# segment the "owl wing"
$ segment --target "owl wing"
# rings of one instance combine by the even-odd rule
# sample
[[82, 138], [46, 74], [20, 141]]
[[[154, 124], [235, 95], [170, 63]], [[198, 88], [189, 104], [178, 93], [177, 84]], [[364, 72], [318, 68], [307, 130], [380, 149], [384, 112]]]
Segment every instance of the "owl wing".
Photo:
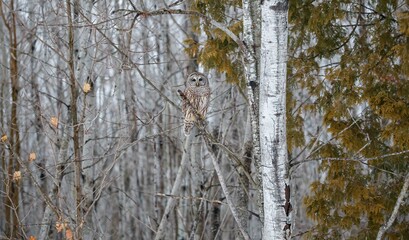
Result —
[[196, 120], [194, 112], [191, 109], [191, 107], [195, 108], [196, 111], [204, 118], [206, 115], [209, 104], [210, 88], [206, 87], [202, 87], [198, 88], [187, 88], [184, 93], [184, 94], [189, 102], [185, 100], [183, 101], [182, 106], [182, 110], [185, 114], [185, 120], [188, 119], [194, 121]]
[[190, 88], [186, 88], [184, 92], [184, 94], [187, 100], [183, 100], [182, 106], [182, 110], [184, 113], [184, 118], [185, 122], [188, 121], [192, 121], [192, 123], [196, 119], [192, 110], [191, 111], [191, 107], [195, 107], [195, 97], [196, 99], [195, 95], [194, 90]]
[[186, 99], [183, 100], [182, 105], [182, 110], [184, 114], [184, 127], [183, 132], [184, 130], [184, 135], [187, 136], [189, 135], [192, 128], [193, 128], [195, 119], [196, 119], [193, 112], [191, 110], [191, 105], [193, 106], [194, 102], [193, 104], [194, 95], [192, 89], [188, 88], [186, 88], [184, 92]]
[[200, 94], [198, 94], [197, 101], [197, 109], [198, 113], [200, 113], [203, 118], [203, 120], [206, 116], [209, 104], [210, 96], [210, 88], [208, 87], [202, 87]]

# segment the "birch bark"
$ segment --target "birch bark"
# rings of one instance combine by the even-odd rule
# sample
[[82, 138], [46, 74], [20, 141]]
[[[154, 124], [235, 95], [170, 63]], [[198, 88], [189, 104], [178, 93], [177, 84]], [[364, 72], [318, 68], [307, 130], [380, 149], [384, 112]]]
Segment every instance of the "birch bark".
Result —
[[258, 66], [259, 54], [255, 51], [255, 47], [259, 41], [259, 33], [257, 32], [259, 23], [257, 20], [260, 16], [260, 10], [258, 5], [248, 0], [243, 0], [243, 38], [247, 46], [247, 50], [245, 53], [245, 60], [244, 64], [247, 83], [247, 93], [249, 100], [249, 108], [252, 133], [253, 157], [256, 169], [256, 177], [258, 193], [258, 206], [261, 220], [263, 221], [263, 199], [261, 163], [260, 156], [260, 145], [259, 112], [259, 92], [260, 76]]
[[290, 234], [289, 229], [287, 224], [289, 211], [285, 211], [286, 199], [286, 190], [288, 185], [287, 162], [286, 123], [286, 79], [287, 45], [287, 27], [288, 1], [284, 0], [265, 0], [261, 6], [261, 30], [260, 84], [259, 114], [262, 178], [264, 213], [263, 239], [290, 239]]

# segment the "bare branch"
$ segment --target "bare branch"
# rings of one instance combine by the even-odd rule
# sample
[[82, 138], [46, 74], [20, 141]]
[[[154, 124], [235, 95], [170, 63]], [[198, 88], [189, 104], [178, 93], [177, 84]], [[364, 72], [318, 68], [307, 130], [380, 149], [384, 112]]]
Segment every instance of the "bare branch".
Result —
[[243, 53], [247, 53], [247, 49], [244, 43], [233, 32], [224, 25], [201, 13], [196, 11], [187, 10], [179, 9], [161, 9], [153, 11], [128, 10], [126, 9], [121, 9], [117, 10], [112, 13], [119, 12], [125, 12], [125, 16], [133, 13], [136, 14], [136, 17], [142, 16], [146, 17], [150, 16], [154, 16], [168, 14], [172, 14], [191, 15], [199, 17], [207, 20], [209, 23], [218, 28], [228, 35], [233, 41], [237, 43]]
[[391, 227], [397, 216], [399, 211], [399, 209], [405, 198], [407, 198], [408, 194], [407, 189], [408, 191], [409, 185], [409, 172], [408, 172], [405, 178], [405, 181], [402, 188], [394, 207], [393, 211], [387, 223], [381, 226], [378, 232], [376, 240], [381, 240], [386, 231]]
[[291, 163], [290, 165], [291, 167], [296, 166], [303, 163], [315, 161], [352, 161], [359, 162], [366, 165], [391, 174], [396, 175], [396, 174], [390, 171], [376, 167], [367, 163], [367, 161], [369, 161], [383, 159], [390, 157], [397, 156], [409, 153], [409, 150], [403, 150], [405, 151], [396, 152], [379, 156], [369, 158], [357, 157], [347, 158], [349, 157], [336, 157], [320, 158], [306, 159]]

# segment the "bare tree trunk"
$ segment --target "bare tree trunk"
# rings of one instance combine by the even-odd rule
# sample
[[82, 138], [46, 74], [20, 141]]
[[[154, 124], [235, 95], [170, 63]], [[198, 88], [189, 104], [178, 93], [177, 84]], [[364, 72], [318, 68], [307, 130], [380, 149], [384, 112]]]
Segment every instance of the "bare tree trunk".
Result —
[[[69, 121], [64, 130], [62, 135], [61, 140], [57, 161], [57, 165], [62, 167], [56, 167], [56, 171], [54, 183], [52, 188], [48, 194], [48, 198], [50, 199], [51, 203], [47, 204], [46, 205], [41, 223], [42, 223], [38, 237], [39, 240], [44, 240], [48, 238], [48, 233], [50, 229], [52, 220], [53, 211], [55, 215], [55, 210], [51, 204], [55, 204], [59, 190], [63, 177], [65, 165], [67, 157], [70, 136], [68, 128]], [[56, 215], [60, 218], [62, 217], [57, 215], [59, 214]], [[48, 193], [43, 193], [46, 194]], [[58, 219], [61, 220], [63, 219]]]
[[260, 54], [257, 47], [260, 43], [259, 22], [261, 15], [259, 8], [259, 4], [255, 1], [243, 0], [243, 37], [246, 44], [248, 46], [245, 58], [245, 64], [244, 64], [247, 83], [247, 93], [250, 105], [249, 108], [251, 122], [253, 151], [253, 157], [256, 170], [256, 180], [258, 192], [258, 205], [261, 221], [263, 221], [264, 210], [263, 203], [262, 174], [262, 165], [260, 157], [261, 153], [260, 146], [259, 112], [260, 76], [258, 62], [259, 62]]
[[[96, 199], [94, 199], [95, 183], [95, 179], [98, 174], [95, 170], [96, 169], [94, 151], [97, 127], [95, 129], [95, 124], [97, 117], [95, 98], [96, 77], [94, 74], [94, 65], [96, 57], [96, 51], [97, 47], [93, 47], [93, 35], [94, 31], [92, 27], [86, 27], [78, 28], [74, 28], [74, 45], [76, 60], [74, 63], [77, 74], [76, 79], [82, 89], [83, 101], [79, 123], [81, 123], [80, 133], [79, 135], [81, 146], [81, 160], [85, 162], [82, 170], [83, 200], [83, 209], [84, 213], [83, 220], [87, 230], [84, 234], [84, 238], [89, 239], [95, 234], [94, 230], [97, 229], [97, 225], [93, 223], [93, 219], [94, 206]], [[75, 0], [74, 7], [74, 23], [78, 26], [85, 23], [89, 24], [93, 23], [91, 14], [94, 2], [92, 1]]]
[[[82, 240], [83, 236], [82, 230], [83, 224], [83, 220], [82, 213], [83, 209], [82, 202], [82, 186], [81, 181], [82, 169], [82, 165], [80, 143], [80, 129], [81, 127], [78, 121], [77, 101], [78, 95], [78, 89], [77, 80], [75, 74], [75, 59], [74, 32], [74, 28], [72, 16], [73, 13], [71, 9], [72, 5], [71, 1], [67, 0], [66, 4], [68, 20], [68, 47], [69, 53], [68, 60], [69, 78], [71, 94], [70, 110], [71, 114], [71, 118], [73, 129], [74, 164], [75, 173], [74, 184], [74, 188], [76, 216], [75, 217], [75, 239]], [[74, 4], [75, 5], [79, 4], [76, 1]]]
[[180, 165], [172, 190], [163, 215], [154, 240], [166, 239], [166, 233], [168, 222], [170, 218], [170, 215], [174, 208], [177, 200], [175, 198], [180, 192], [182, 182], [188, 162], [190, 158], [190, 154], [189, 147], [193, 139], [195, 131], [192, 131], [190, 135], [186, 137], [185, 144], [183, 151], [184, 151]]
[[19, 211], [18, 204], [19, 206], [19, 187], [18, 185], [19, 181], [13, 181], [12, 177], [14, 173], [20, 171], [20, 165], [17, 159], [19, 157], [21, 145], [20, 141], [17, 110], [18, 102], [19, 83], [18, 80], [18, 64], [17, 43], [16, 16], [14, 0], [11, 0], [9, 5], [11, 18], [8, 22], [3, 14], [3, 10], [2, 1], [0, 4], [1, 16], [8, 30], [9, 40], [9, 68], [11, 92], [11, 109], [9, 133], [9, 137], [7, 141], [5, 141], [9, 147], [9, 159], [7, 168], [6, 187], [5, 207], [6, 235], [11, 238], [17, 238], [20, 229], [18, 213]]
[[[244, 172], [251, 173], [251, 169], [252, 149], [253, 151], [252, 145], [248, 140], [244, 146], [243, 151], [243, 155], [242, 168], [239, 168], [239, 188], [237, 191], [237, 205], [239, 218], [242, 225], [244, 229], [248, 230], [248, 223], [250, 215], [248, 209], [250, 182], [247, 176]], [[238, 231], [236, 234], [236, 239], [243, 239], [243, 237]]]
[[203, 206], [204, 208], [203, 200], [198, 200], [203, 198], [204, 177], [203, 170], [203, 165], [201, 159], [201, 152], [202, 140], [200, 137], [196, 137], [192, 142], [190, 147], [191, 155], [190, 167], [191, 173], [190, 172], [191, 178], [191, 193], [192, 223], [194, 227], [190, 230], [193, 231], [190, 236], [194, 236], [193, 239], [199, 239], [202, 233], [203, 225]]
[[[209, 196], [210, 195], [212, 200], [216, 200], [212, 203], [210, 203], [209, 209], [209, 213], [210, 225], [208, 235], [208, 239], [212, 239], [214, 240], [221, 239], [221, 237], [218, 233], [221, 227], [221, 204], [217, 201], [221, 201], [222, 196], [220, 188], [216, 187], [220, 185], [218, 178], [217, 179], [216, 175], [210, 183], [212, 185]], [[219, 162], [220, 164], [220, 151], [217, 157], [218, 164]]]
[[[39, 231], [38, 238], [40, 240], [49, 239], [49, 234], [55, 230], [55, 220], [60, 221], [64, 221], [63, 217], [61, 213], [61, 208], [57, 210], [60, 198], [58, 197], [63, 191], [63, 180], [68, 164], [67, 165], [69, 143], [71, 138], [70, 129], [71, 120], [68, 113], [67, 120], [63, 128], [59, 132], [59, 127], [55, 125], [50, 133], [54, 132], [55, 138], [54, 140], [52, 136], [47, 143], [47, 145], [51, 145], [55, 143], [58, 150], [55, 159], [47, 159], [46, 164], [55, 165], [54, 174], [47, 170], [49, 176], [52, 180], [48, 192], [43, 192], [39, 194], [47, 195], [42, 197], [45, 205], [44, 212], [40, 218], [42, 223]], [[59, 67], [64, 65], [62, 58], [57, 57], [56, 62], [57, 69], [56, 78], [61, 80], [63, 73]], [[57, 87], [57, 96], [64, 97], [62, 91], [64, 83], [60, 81]], [[63, 99], [56, 104], [56, 107], [60, 112], [63, 107]], [[40, 118], [45, 113], [38, 112]], [[41, 134], [49, 135], [48, 133], [44, 132]], [[60, 47], [60, 41], [56, 44]], [[42, 110], [37, 108], [37, 112]], [[48, 197], [49, 202], [45, 201]], [[68, 111], [69, 111], [68, 106], [66, 106]], [[43, 183], [47, 185], [47, 182]]]
[[[158, 137], [154, 139], [154, 147], [153, 145], [154, 153], [154, 172], [153, 170], [154, 176], [154, 189], [153, 193], [158, 193], [162, 192], [162, 188], [161, 185], [163, 181], [163, 167], [162, 169], [163, 161], [163, 150], [162, 146], [163, 146], [162, 142], [161, 137]], [[156, 230], [158, 226], [158, 220], [162, 211], [160, 202], [158, 197], [154, 195], [153, 197], [154, 207], [154, 219], [153, 226], [154, 230]], [[154, 130], [154, 135], [157, 135], [159, 131], [157, 127], [155, 125]], [[160, 122], [162, 122], [161, 119]]]
[[[1, 61], [5, 64], [1, 64], [0, 69], [0, 109], [5, 110], [0, 112], [0, 125], [1, 129], [5, 129], [5, 118], [4, 113], [7, 109], [4, 104], [5, 100], [5, 94], [7, 86], [6, 85], [8, 76], [6, 68], [7, 58], [6, 43], [5, 28], [4, 24], [0, 24], [0, 43]], [[8, 178], [6, 170], [7, 166], [6, 157], [6, 149], [1, 148], [0, 152], [1, 164], [1, 168], [3, 171], [1, 174], [1, 178], [2, 182], [0, 191], [5, 192], [8, 187], [7, 184], [7, 178]], [[6, 213], [7, 205], [5, 204], [8, 196], [5, 196], [2, 203], [0, 207], [0, 212]], [[6, 221], [3, 221], [0, 224], [0, 229], [5, 229]], [[2, 4], [0, 1], [0, 10], [2, 10], [1, 5]], [[2, 138], [4, 133], [0, 133]], [[2, 215], [6, 220], [6, 216]]]
[[289, 192], [287, 148], [286, 135], [286, 91], [287, 33], [287, 25], [288, 1], [284, 0], [280, 1], [265, 0], [261, 6], [262, 16], [262, 23], [260, 71], [260, 107], [259, 111], [260, 131], [261, 160], [262, 166], [264, 210], [264, 218], [263, 239], [267, 240], [272, 239], [290, 239], [290, 226], [289, 213], [291, 209], [289, 202], [289, 196], [285, 195]]
[[[46, 156], [50, 152], [46, 145], [46, 130], [43, 123], [42, 118], [42, 105], [40, 95], [40, 90], [38, 78], [38, 75], [40, 71], [39, 65], [37, 63], [36, 59], [40, 57], [36, 53], [38, 49], [37, 39], [34, 37], [37, 33], [34, 29], [33, 32], [29, 39], [30, 47], [30, 71], [32, 94], [33, 103], [33, 107], [32, 112], [34, 112], [35, 117], [34, 122], [35, 136], [35, 146], [30, 150], [38, 155], [40, 154]], [[46, 165], [51, 160], [45, 157], [44, 161], [39, 162], [35, 164], [35, 165], [40, 173], [39, 179], [41, 183], [41, 191], [46, 194], [48, 191], [47, 177], [46, 179], [47, 173]], [[35, 8], [35, 3], [30, 3], [29, 11], [31, 20], [35, 18], [33, 9]], [[44, 201], [43, 205], [43, 209], [37, 210], [42, 213], [43, 213], [46, 205]], [[31, 182], [29, 182], [31, 188], [33, 186]]]

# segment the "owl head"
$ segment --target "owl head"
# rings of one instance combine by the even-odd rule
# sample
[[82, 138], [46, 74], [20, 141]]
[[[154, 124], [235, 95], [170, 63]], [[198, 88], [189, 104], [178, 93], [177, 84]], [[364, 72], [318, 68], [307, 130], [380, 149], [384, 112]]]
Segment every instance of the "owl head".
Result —
[[185, 82], [186, 87], [193, 87], [208, 86], [208, 81], [207, 77], [203, 74], [198, 72], [192, 72], [188, 77], [186, 83]]

